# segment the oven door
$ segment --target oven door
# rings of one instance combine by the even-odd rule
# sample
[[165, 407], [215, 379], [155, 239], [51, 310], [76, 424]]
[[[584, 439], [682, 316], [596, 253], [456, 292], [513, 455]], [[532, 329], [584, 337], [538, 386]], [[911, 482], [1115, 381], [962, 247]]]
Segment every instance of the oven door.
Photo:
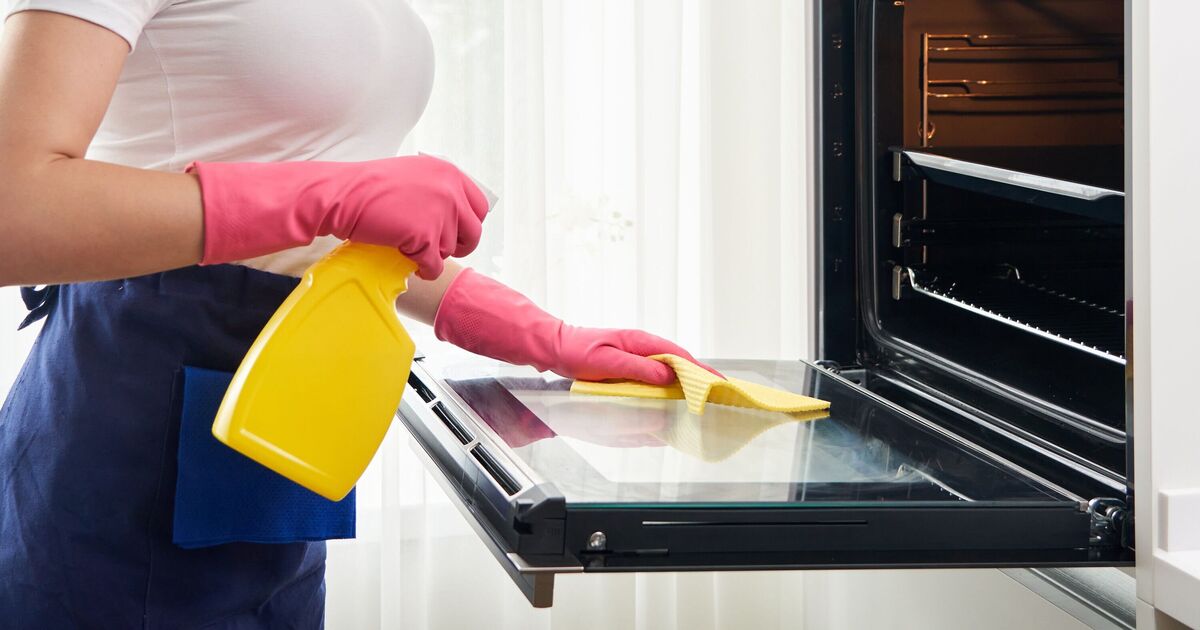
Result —
[[399, 414], [436, 477], [488, 547], [535, 606], [551, 605], [554, 574], [566, 572], [723, 570], [873, 567], [1013, 567], [1129, 564], [1129, 552], [1096, 537], [1086, 500], [941, 428], [940, 423], [898, 407], [842, 375], [799, 361], [715, 361], [714, 366], [730, 375], [828, 400], [832, 408], [817, 415], [788, 415], [712, 405], [700, 416], [689, 414], [683, 401], [611, 398], [571, 394], [568, 380], [481, 359], [445, 345], [416, 361]]

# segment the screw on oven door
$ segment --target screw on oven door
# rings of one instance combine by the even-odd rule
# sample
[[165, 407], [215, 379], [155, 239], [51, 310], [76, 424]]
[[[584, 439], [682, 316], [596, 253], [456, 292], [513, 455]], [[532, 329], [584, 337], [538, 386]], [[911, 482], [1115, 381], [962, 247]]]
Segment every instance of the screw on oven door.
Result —
[[599, 531], [595, 531], [589, 537], [587, 543], [587, 549], [590, 551], [602, 551], [606, 549], [607, 543], [606, 533]]

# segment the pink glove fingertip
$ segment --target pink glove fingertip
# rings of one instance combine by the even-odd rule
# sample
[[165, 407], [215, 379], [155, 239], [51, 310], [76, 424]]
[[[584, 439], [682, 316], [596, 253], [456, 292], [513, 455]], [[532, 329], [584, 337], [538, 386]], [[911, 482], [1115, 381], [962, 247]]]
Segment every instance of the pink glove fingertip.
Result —
[[460, 221], [457, 227], [456, 241], [453, 251], [453, 256], [458, 257], [463, 257], [468, 255], [476, 249], [482, 237], [482, 223], [472, 221], [468, 219]]
[[670, 385], [676, 381], [676, 374], [667, 364], [651, 359], [629, 355], [630, 359], [624, 371], [629, 373], [629, 378], [653, 385], [665, 386]]
[[[728, 380], [725, 376], [710, 366], [704, 363], [699, 361], [681, 349], [677, 351], [668, 354], [674, 354], [691, 362], [718, 377], [724, 380]], [[675, 380], [674, 374], [672, 374], [672, 381]]]
[[684, 349], [677, 347], [672, 351], [665, 352], [669, 354], [674, 354], [689, 361], [722, 379], [727, 380], [725, 376], [710, 366], [698, 360]]
[[418, 268], [416, 275], [424, 280], [431, 281], [435, 280], [441, 275], [444, 270], [444, 260], [434, 252], [428, 249], [419, 254], [408, 256], [412, 261], [417, 264]]
[[707, 371], [724, 380], [729, 380], [723, 374], [710, 366], [693, 358], [688, 360], [690, 360]]
[[482, 190], [476, 182], [467, 174], [462, 184], [471, 209], [481, 222], [483, 221], [490, 210], [493, 202]]

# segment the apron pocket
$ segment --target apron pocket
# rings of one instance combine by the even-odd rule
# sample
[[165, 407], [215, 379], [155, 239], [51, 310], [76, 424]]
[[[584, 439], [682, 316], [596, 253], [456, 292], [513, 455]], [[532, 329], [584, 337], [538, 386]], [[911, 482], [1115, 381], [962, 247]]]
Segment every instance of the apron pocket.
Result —
[[199, 548], [233, 542], [280, 543], [350, 538], [355, 536], [355, 491], [339, 502], [330, 501], [277, 474], [219, 442], [211, 433], [213, 420], [232, 377], [231, 373], [184, 366], [183, 391], [172, 543], [184, 548]]

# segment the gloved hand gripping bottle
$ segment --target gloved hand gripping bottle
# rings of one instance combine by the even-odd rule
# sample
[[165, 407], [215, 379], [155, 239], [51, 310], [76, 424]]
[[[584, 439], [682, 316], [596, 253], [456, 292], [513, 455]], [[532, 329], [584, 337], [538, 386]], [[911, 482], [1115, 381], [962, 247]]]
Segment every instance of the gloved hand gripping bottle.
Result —
[[[220, 406], [211, 431], [218, 440], [289, 479], [331, 500], [341, 500], [350, 492], [377, 451], [399, 406], [415, 352], [414, 344], [401, 324], [395, 309], [396, 298], [408, 288], [408, 279], [419, 267], [395, 247], [346, 242], [308, 269], [297, 286], [264, 327], [238, 368]], [[498, 200], [492, 191], [462, 171], [434, 167], [445, 158], [423, 155], [403, 166], [426, 179], [458, 174], [470, 180], [482, 195], [487, 211], [477, 213], [479, 222]], [[287, 168], [267, 164], [245, 167], [255, 169]], [[302, 164], [303, 169], [347, 167]], [[378, 168], [401, 168], [385, 159]], [[300, 244], [313, 236], [307, 233], [295, 237]], [[434, 259], [439, 272], [444, 251]], [[215, 185], [209, 197], [221, 191]], [[390, 212], [405, 211], [402, 204]], [[237, 250], [238, 255], [255, 253]]]
[[415, 352], [414, 344], [400, 322], [394, 305], [417, 266], [393, 247], [344, 243], [306, 271], [301, 281], [262, 330], [241, 363], [225, 395], [213, 425], [213, 435], [223, 443], [276, 472], [330, 500], [340, 500], [349, 493], [377, 451], [399, 405]]

